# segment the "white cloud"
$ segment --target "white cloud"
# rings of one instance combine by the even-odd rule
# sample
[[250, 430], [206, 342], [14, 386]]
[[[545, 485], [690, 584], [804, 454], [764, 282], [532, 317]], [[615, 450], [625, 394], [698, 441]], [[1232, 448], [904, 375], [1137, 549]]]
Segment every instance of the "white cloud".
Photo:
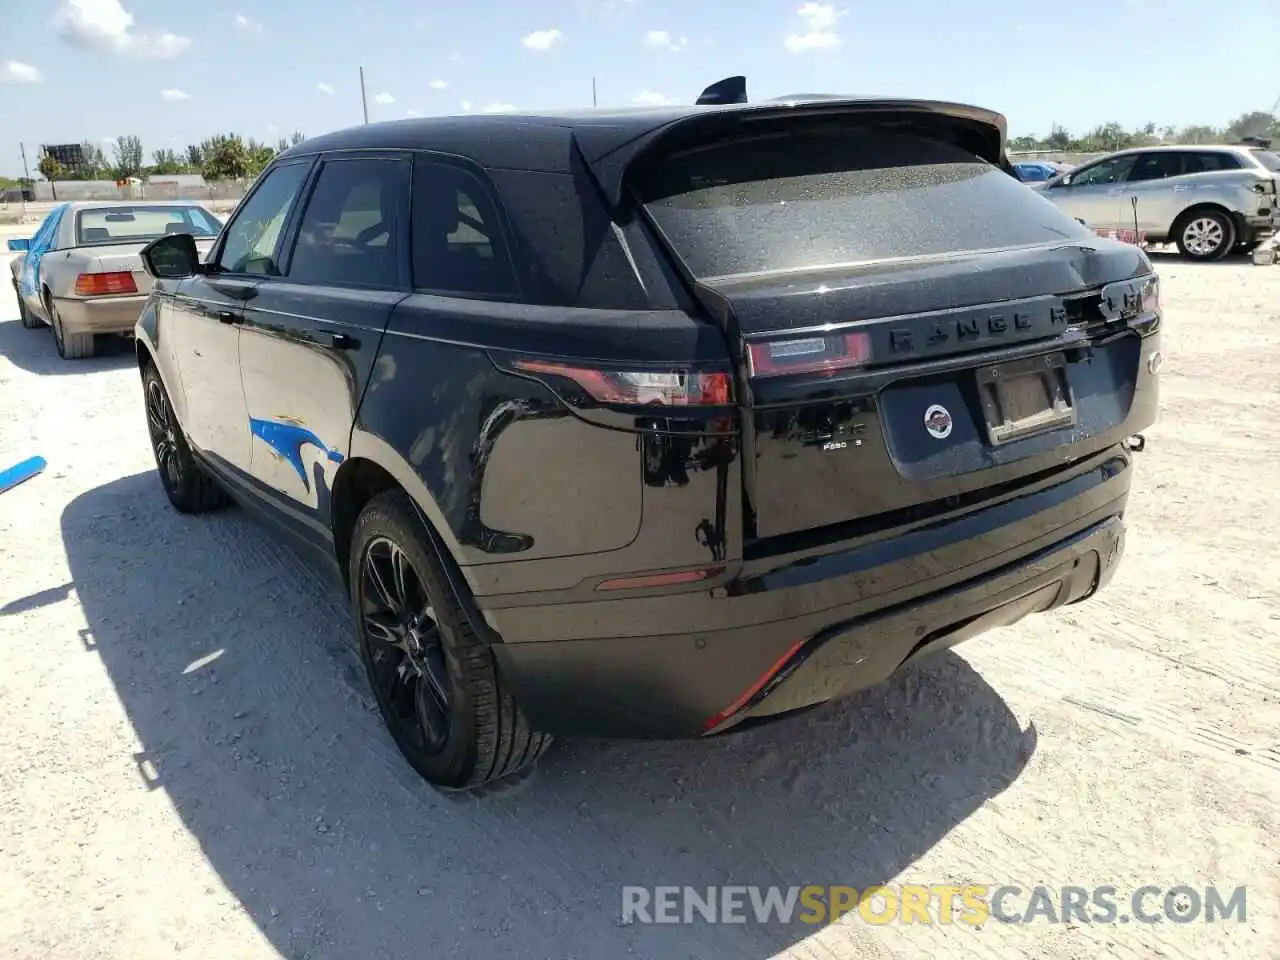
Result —
[[238, 13], [234, 18], [233, 25], [237, 30], [247, 33], [263, 33], [263, 26], [260, 22], [252, 20], [244, 15]]
[[782, 42], [787, 52], [796, 53], [835, 48], [841, 44], [841, 38], [834, 28], [837, 20], [842, 14], [836, 10], [834, 4], [811, 2], [803, 3], [797, 10], [802, 32], [788, 34]]
[[529, 49], [543, 51], [547, 50], [564, 39], [563, 34], [559, 29], [552, 28], [533, 32], [523, 37], [521, 41], [524, 46]]
[[673, 37], [667, 30], [650, 30], [645, 35], [644, 42], [646, 46], [657, 49], [663, 49], [675, 52], [683, 50], [687, 45], [687, 37]]
[[331, 85], [325, 82], [321, 82], [316, 85], [317, 90], [327, 95], [333, 95], [335, 92], [335, 88]]
[[502, 113], [516, 111], [515, 105], [508, 103], [492, 103], [483, 106], [480, 112], [485, 113]]
[[431, 89], [440, 90], [447, 88], [449, 84], [448, 80], [438, 79], [429, 81], [428, 85]]
[[85, 48], [108, 50], [116, 53], [151, 59], [166, 59], [178, 56], [192, 44], [190, 38], [163, 31], [140, 31], [135, 29], [133, 16], [124, 9], [119, 0], [61, 0], [54, 18], [54, 23], [59, 33], [72, 44]]
[[461, 109], [466, 113], [471, 113], [473, 109], [472, 101], [468, 100], [463, 100], [460, 105]]
[[632, 98], [632, 103], [641, 106], [655, 106], [670, 105], [680, 102], [675, 98], [656, 92], [648, 90], [644, 90]]
[[388, 105], [395, 102], [394, 96], [387, 92], [378, 93], [374, 98], [374, 102], [381, 105]]
[[408, 118], [417, 118], [421, 116], [421, 114], [419, 111], [412, 109], [407, 109], [405, 112], [405, 116]]
[[0, 83], [15, 83], [26, 84], [39, 83], [43, 81], [43, 75], [35, 66], [16, 61], [8, 61], [0, 65]]
[[171, 102], [185, 101], [191, 99], [190, 95], [181, 89], [173, 88], [167, 88], [160, 91], [160, 96], [165, 100]]

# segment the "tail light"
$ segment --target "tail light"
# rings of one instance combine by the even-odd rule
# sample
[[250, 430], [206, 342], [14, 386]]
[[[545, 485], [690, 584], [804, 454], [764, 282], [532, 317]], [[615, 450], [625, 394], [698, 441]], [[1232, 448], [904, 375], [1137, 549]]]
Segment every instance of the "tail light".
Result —
[[690, 371], [656, 372], [623, 371], [592, 368], [539, 359], [519, 359], [513, 362], [513, 368], [523, 372], [560, 378], [572, 382], [596, 402], [625, 405], [694, 406], [723, 406], [731, 403], [730, 376], [724, 372], [694, 372]]
[[1159, 278], [1153, 274], [1143, 285], [1140, 290], [1141, 302], [1141, 309], [1144, 314], [1157, 311], [1160, 305]]
[[867, 333], [845, 333], [835, 335], [753, 342], [748, 347], [752, 377], [760, 378], [805, 373], [822, 373], [833, 374], [863, 366], [871, 358], [871, 340]]
[[133, 294], [138, 292], [132, 273], [128, 271], [121, 272], [87, 273], [78, 275], [74, 289], [77, 296], [97, 296], [121, 294]]

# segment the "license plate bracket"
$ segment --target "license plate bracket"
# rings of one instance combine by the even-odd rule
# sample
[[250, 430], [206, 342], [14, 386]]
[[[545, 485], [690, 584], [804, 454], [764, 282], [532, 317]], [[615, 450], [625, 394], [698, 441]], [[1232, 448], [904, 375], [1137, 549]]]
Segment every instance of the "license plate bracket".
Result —
[[1032, 436], [1075, 425], [1078, 421], [1073, 395], [1067, 377], [1067, 360], [1062, 352], [979, 368], [976, 375], [988, 442], [997, 447]]

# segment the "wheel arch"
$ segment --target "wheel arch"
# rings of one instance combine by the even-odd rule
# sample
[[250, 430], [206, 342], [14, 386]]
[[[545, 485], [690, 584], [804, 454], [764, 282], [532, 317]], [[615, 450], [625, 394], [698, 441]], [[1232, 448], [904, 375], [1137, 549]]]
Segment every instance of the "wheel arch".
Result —
[[1198, 213], [1211, 212], [1223, 215], [1232, 225], [1238, 235], [1238, 222], [1236, 216], [1223, 204], [1213, 201], [1201, 201], [1190, 205], [1178, 214], [1170, 228], [1169, 233], [1170, 239], [1176, 238], [1187, 221]]
[[492, 642], [498, 636], [479, 609], [474, 599], [473, 586], [457, 559], [458, 545], [452, 539], [439, 506], [416, 472], [382, 440], [358, 430], [353, 433], [350, 454], [337, 469], [331, 489], [329, 518], [336, 560], [345, 585], [349, 588], [352, 538], [357, 520], [365, 505], [377, 495], [396, 489], [406, 494], [418, 513], [430, 546], [440, 561], [456, 598], [478, 636]]

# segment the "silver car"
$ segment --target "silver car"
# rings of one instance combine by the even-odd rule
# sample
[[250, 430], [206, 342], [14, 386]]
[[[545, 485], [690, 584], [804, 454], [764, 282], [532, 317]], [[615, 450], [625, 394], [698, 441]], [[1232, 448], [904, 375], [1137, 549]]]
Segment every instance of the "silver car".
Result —
[[1243, 145], [1235, 146], [1167, 146], [1136, 148], [1117, 152], [1040, 183], [1028, 184], [1074, 217], [1101, 231], [1137, 230], [1153, 243], [1175, 242], [1183, 256], [1195, 260], [1214, 260], [1232, 251], [1249, 252], [1280, 226], [1280, 156], [1266, 149]]
[[170, 233], [192, 233], [201, 252], [208, 252], [223, 223], [205, 207], [189, 202], [136, 202], [126, 203], [78, 202], [60, 204], [52, 210], [31, 237], [8, 240], [9, 250], [19, 254], [9, 265], [23, 327], [34, 328], [47, 324], [52, 327], [59, 355], [68, 360], [92, 356], [97, 334], [130, 334], [152, 285], [137, 254], [147, 242]]

